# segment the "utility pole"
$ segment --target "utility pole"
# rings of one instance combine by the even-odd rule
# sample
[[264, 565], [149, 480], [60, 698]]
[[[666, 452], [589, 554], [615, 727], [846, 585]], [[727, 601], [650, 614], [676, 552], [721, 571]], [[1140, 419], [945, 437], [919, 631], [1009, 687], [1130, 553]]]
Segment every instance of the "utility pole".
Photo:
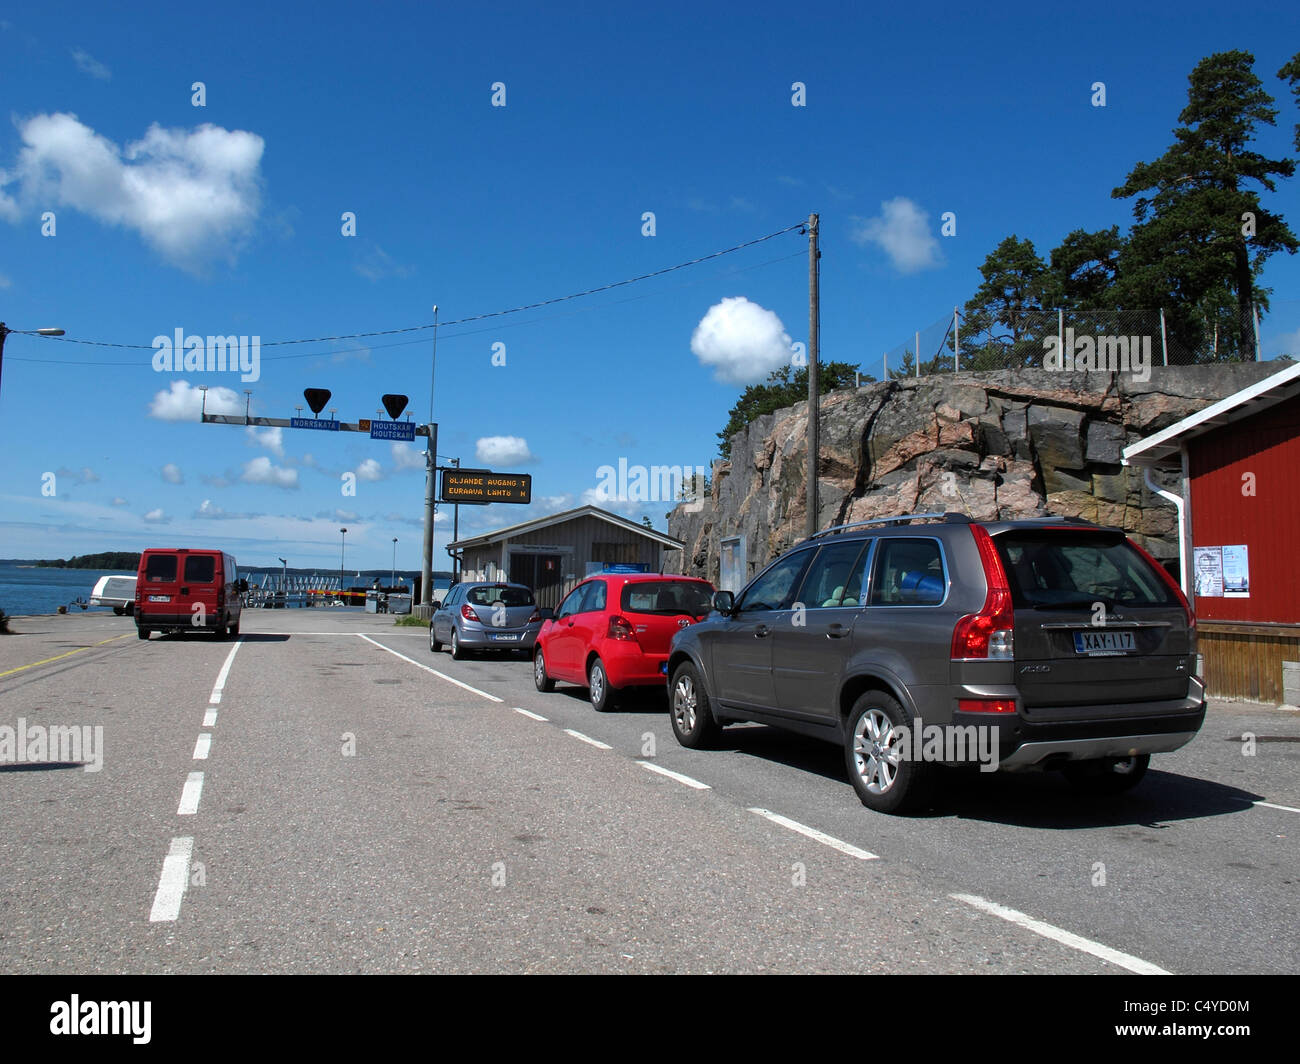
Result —
[[421, 577], [421, 605], [428, 608], [423, 616], [431, 619], [432, 613], [433, 589], [432, 567], [435, 517], [437, 446], [437, 425], [433, 423], [434, 389], [436, 374], [436, 351], [438, 306], [433, 305], [434, 321], [428, 434], [428, 448], [426, 454], [426, 484]]
[[[453, 515], [453, 542], [458, 541], [458, 518], [459, 504], [454, 504]], [[452, 580], [454, 584], [459, 582], [459, 559], [458, 555], [452, 555], [453, 569]], [[455, 458], [451, 460], [453, 466], [459, 469], [460, 463], [460, 458]]]
[[810, 537], [817, 532], [818, 518], [818, 494], [817, 485], [819, 442], [819, 265], [820, 252], [818, 242], [819, 214], [811, 213], [808, 222], [809, 252], [809, 316], [808, 383], [807, 475], [806, 496], [807, 500], [806, 535]]

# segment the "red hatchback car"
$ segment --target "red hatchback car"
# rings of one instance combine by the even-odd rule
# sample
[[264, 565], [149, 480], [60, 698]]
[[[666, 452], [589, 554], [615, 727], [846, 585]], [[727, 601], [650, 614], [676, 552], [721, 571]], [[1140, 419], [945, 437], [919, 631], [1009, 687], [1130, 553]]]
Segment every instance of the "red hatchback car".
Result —
[[612, 707], [621, 689], [639, 686], [661, 687], [665, 682], [663, 670], [673, 635], [682, 628], [709, 615], [714, 587], [704, 579], [659, 574], [607, 575], [592, 576], [575, 587], [559, 605], [553, 618], [545, 621], [537, 637], [533, 656], [535, 685], [539, 691], [551, 692], [557, 680], [588, 687], [593, 708], [602, 712]]

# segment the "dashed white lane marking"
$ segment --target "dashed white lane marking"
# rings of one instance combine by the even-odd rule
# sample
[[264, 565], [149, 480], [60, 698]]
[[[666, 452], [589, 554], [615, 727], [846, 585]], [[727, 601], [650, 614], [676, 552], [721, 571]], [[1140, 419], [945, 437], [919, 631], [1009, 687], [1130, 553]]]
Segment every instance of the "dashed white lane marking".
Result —
[[515, 712], [519, 713], [534, 720], [544, 722], [548, 722], [548, 718], [534, 712], [518, 707], [513, 707]]
[[194, 841], [192, 837], [172, 838], [168, 855], [164, 860], [161, 876], [150, 914], [150, 922], [175, 921], [179, 915], [182, 899], [189, 880], [189, 869]]
[[361, 638], [397, 657], [458, 687], [497, 703], [502, 703], [504, 700], [467, 684], [419, 662], [384, 645], [366, 635], [360, 634]]
[[204, 776], [203, 772], [190, 772], [184, 785], [179, 807], [176, 815], [194, 815], [198, 809], [202, 792]]
[[1289, 807], [1262, 801], [1254, 801], [1252, 805], [1296, 813], [1300, 813], [1300, 808]]
[[1167, 975], [1171, 973], [1151, 963], [1035, 919], [1025, 914], [974, 895], [962, 894], [951, 894], [952, 898], [1074, 949], [1084, 952], [1116, 965], [1136, 974], [1147, 975]]
[[572, 729], [564, 729], [565, 733], [577, 739], [602, 750], [611, 750], [612, 746], [590, 737], [582, 733]]
[[231, 649], [220, 671], [210, 696], [210, 704], [220, 704], [222, 697], [223, 689], [227, 680], [235, 655], [242, 645], [243, 639], [239, 639]]
[[664, 776], [697, 790], [712, 789], [709, 785], [685, 775], [681, 774], [644, 760], [637, 760], [637, 764], [648, 770]]
[[879, 859], [878, 856], [820, 831], [765, 809], [753, 807], [749, 811], [843, 853], [862, 860], [870, 860]]
[[192, 759], [197, 760], [208, 759], [211, 742], [211, 735], [208, 733], [200, 733], [196, 741]]
[[218, 714], [216, 708], [209, 708], [205, 713], [202, 725], [204, 727], [211, 727], [215, 725]]

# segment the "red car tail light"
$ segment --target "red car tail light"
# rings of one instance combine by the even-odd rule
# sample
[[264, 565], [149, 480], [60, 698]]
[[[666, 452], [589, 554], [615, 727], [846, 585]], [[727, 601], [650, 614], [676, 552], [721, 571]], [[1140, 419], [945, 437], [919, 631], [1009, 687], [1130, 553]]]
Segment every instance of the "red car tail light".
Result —
[[1014, 699], [958, 699], [958, 712], [999, 713], [1007, 713], [1014, 714], [1016, 710], [1016, 704]]
[[634, 629], [630, 622], [620, 615], [613, 615], [609, 621], [607, 635], [609, 639], [626, 640], [635, 638]]
[[1014, 659], [1014, 615], [1011, 591], [999, 556], [990, 536], [982, 526], [970, 525], [981, 560], [988, 589], [985, 602], [980, 612], [962, 617], [954, 627], [951, 648], [951, 659]]
[[531, 624], [541, 621], [541, 615], [539, 610], [535, 610], [529, 619], [527, 623]]
[[464, 620], [482, 623], [473, 608], [467, 604], [461, 606], [461, 615]]

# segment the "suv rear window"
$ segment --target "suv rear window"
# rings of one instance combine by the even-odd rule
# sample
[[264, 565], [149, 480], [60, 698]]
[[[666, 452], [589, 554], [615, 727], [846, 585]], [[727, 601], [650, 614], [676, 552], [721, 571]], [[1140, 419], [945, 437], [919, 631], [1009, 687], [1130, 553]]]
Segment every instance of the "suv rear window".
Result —
[[993, 539], [1009, 579], [1015, 607], [1039, 607], [1091, 609], [1095, 601], [1111, 606], [1168, 606], [1177, 604], [1166, 582], [1119, 533], [1031, 532], [1007, 532]]
[[625, 612], [672, 615], [685, 614], [696, 616], [707, 614], [711, 608], [711, 593], [709, 587], [704, 584], [691, 581], [640, 581], [626, 584], [623, 589], [621, 599], [621, 609]]
[[173, 554], [153, 554], [147, 558], [145, 576], [146, 581], [175, 581], [177, 571], [177, 557]]
[[184, 583], [213, 583], [215, 572], [215, 558], [211, 555], [192, 555], [186, 557], [184, 569]]
[[484, 586], [471, 588], [466, 597], [471, 605], [488, 606], [501, 602], [509, 608], [535, 605], [533, 593], [528, 588], [507, 586]]

